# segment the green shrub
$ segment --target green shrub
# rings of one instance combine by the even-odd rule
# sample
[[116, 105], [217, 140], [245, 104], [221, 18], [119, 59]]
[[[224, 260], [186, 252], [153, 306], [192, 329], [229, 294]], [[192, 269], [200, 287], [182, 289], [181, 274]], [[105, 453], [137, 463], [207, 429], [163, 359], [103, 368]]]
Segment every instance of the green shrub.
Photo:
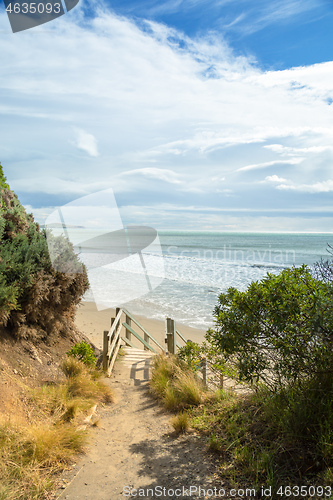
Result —
[[202, 349], [200, 345], [190, 340], [188, 340], [185, 346], [181, 347], [177, 352], [177, 356], [185, 362], [191, 369], [195, 371], [199, 369], [201, 364], [202, 354]]
[[9, 186], [6, 181], [6, 177], [5, 177], [3, 172], [3, 168], [0, 162], [0, 189], [9, 189]]
[[221, 442], [218, 436], [217, 437], [215, 433], [213, 433], [209, 436], [208, 443], [209, 449], [213, 451], [219, 452], [221, 449]]
[[330, 373], [333, 362], [333, 352], [331, 348], [333, 336], [333, 287], [313, 277], [306, 266], [282, 271], [279, 275], [268, 274], [261, 282], [252, 282], [244, 293], [230, 287], [227, 292], [220, 295], [218, 304], [215, 310], [215, 327], [207, 332], [206, 339], [224, 359], [226, 363], [237, 369], [240, 379], [250, 382], [263, 381], [275, 390], [289, 384], [307, 380], [315, 376], [319, 377], [326, 373]]
[[150, 385], [151, 391], [156, 397], [163, 398], [168, 385], [170, 380], [172, 380], [180, 370], [179, 364], [176, 356], [168, 356], [161, 354], [162, 355], [155, 356], [153, 362], [152, 377], [151, 375]]
[[275, 487], [280, 484], [330, 484], [332, 480], [333, 454], [333, 353], [332, 349], [333, 331], [333, 310], [332, 263], [323, 262], [315, 268], [314, 274], [305, 266], [285, 270], [277, 275], [269, 274], [259, 282], [252, 282], [244, 293], [232, 288], [220, 295], [215, 312], [215, 327], [207, 332], [206, 341], [212, 355], [219, 359], [223, 370], [227, 367], [229, 373], [254, 385], [255, 391], [244, 396], [206, 398], [205, 410], [194, 410], [194, 426], [210, 434], [209, 447], [221, 451], [222, 455], [228, 457], [227, 471], [234, 482], [246, 480], [258, 486], [264, 483]]
[[[15, 194], [10, 190], [0, 165], [0, 300], [0, 326], [8, 326], [11, 333], [19, 338], [42, 338], [52, 333], [65, 334], [74, 327], [73, 321], [75, 313], [75, 307], [80, 301], [82, 296], [89, 286], [85, 268], [80, 264], [71, 244], [67, 241], [66, 258], [71, 263], [67, 273], [57, 271], [51, 264], [45, 231], [41, 231], [38, 224], [34, 222], [33, 216], [26, 213]], [[78, 273], [73, 262], [80, 266], [82, 272]]]
[[97, 356], [94, 351], [94, 350], [88, 342], [83, 341], [83, 342], [75, 344], [67, 353], [68, 356], [76, 358], [80, 361], [86, 365], [90, 366], [94, 366], [95, 365], [97, 360]]

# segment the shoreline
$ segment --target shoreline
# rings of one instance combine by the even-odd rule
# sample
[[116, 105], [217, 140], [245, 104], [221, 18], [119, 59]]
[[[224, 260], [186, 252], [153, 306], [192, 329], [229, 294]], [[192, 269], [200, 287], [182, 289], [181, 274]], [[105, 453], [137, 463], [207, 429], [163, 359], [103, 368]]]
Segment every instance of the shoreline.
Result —
[[[115, 309], [110, 308], [98, 311], [95, 302], [80, 302], [76, 309], [75, 323], [78, 329], [88, 337], [89, 339], [97, 348], [102, 349], [103, 337], [103, 331], [110, 329], [111, 318], [115, 316]], [[151, 319], [141, 315], [133, 315], [139, 322], [162, 346], [164, 346], [165, 332], [165, 322], [160, 320]], [[176, 327], [185, 338], [195, 342], [200, 343], [204, 340], [204, 336], [206, 332], [204, 329], [197, 329], [180, 323], [176, 323]], [[138, 342], [140, 346], [142, 345]]]

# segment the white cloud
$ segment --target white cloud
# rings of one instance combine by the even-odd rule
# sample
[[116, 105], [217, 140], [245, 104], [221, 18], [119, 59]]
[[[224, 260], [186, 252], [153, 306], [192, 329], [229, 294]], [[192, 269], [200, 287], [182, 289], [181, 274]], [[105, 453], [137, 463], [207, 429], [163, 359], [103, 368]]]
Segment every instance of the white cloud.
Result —
[[313, 183], [315, 184], [282, 184], [276, 187], [277, 189], [284, 190], [296, 191], [306, 193], [327, 193], [333, 191], [333, 180], [329, 179], [329, 180]]
[[99, 155], [97, 145], [97, 141], [95, 137], [91, 134], [81, 129], [75, 129], [76, 137], [76, 139], [75, 144], [77, 148], [82, 150], [86, 152], [89, 156], [94, 157], [100, 156]]
[[266, 176], [265, 179], [265, 181], [277, 183], [275, 182], [287, 182], [287, 180], [283, 178], [279, 177], [278, 176], [274, 174], [275, 175], [270, 176]]
[[142, 168], [123, 172], [120, 176], [134, 176], [138, 175], [143, 176], [149, 178], [160, 180], [168, 183], [175, 184], [181, 184], [178, 174], [173, 171], [168, 169], [164, 169], [154, 168], [146, 167], [148, 168]]
[[302, 155], [311, 153], [318, 154], [322, 153], [326, 151], [333, 152], [333, 145], [326, 145], [306, 147], [301, 148], [284, 146], [280, 144], [270, 144], [268, 145], [264, 145], [263, 147], [279, 154], [283, 156], [293, 156], [302, 154]]
[[242, 171], [247, 171], [261, 169], [278, 165], [297, 165], [301, 163], [304, 159], [305, 158], [292, 158], [289, 160], [276, 160], [268, 162], [261, 163], [255, 164], [247, 165], [236, 170], [239, 172]]

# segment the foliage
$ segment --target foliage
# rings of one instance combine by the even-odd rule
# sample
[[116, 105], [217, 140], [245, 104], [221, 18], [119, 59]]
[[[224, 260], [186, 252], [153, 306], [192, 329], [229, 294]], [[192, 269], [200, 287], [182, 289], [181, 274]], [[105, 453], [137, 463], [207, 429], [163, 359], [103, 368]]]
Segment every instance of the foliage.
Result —
[[80, 361], [75, 357], [71, 356], [67, 356], [62, 362], [61, 367], [61, 369], [66, 377], [69, 378], [75, 377], [81, 375], [85, 370], [86, 365], [81, 361]]
[[78, 431], [75, 427], [66, 425], [58, 426], [51, 426], [44, 422], [38, 422], [30, 425], [18, 426], [8, 423], [0, 423], [0, 500], [41, 500], [49, 497], [48, 493], [53, 487], [55, 473], [65, 469], [66, 465], [75, 454], [82, 451], [87, 437], [83, 431]]
[[3, 168], [0, 162], [0, 189], [9, 189], [9, 186], [6, 181], [6, 177], [5, 177], [3, 172]]
[[90, 366], [94, 366], [96, 364], [97, 358], [96, 354], [95, 354], [94, 350], [88, 342], [83, 341], [83, 342], [75, 344], [67, 353], [67, 355], [76, 358], [80, 361], [86, 365]]
[[214, 385], [219, 387], [224, 376], [231, 378], [236, 377], [236, 371], [231, 365], [226, 363], [223, 355], [211, 344], [205, 341], [201, 344], [196, 343], [192, 341], [187, 341], [186, 345], [180, 348], [177, 353], [177, 357], [183, 361], [189, 369], [190, 369], [195, 373], [202, 369], [204, 360], [206, 360], [210, 375], [209, 374], [208, 381], [209, 385]]
[[333, 325], [333, 288], [312, 276], [309, 269], [304, 266], [285, 270], [278, 275], [269, 274], [259, 282], [252, 282], [244, 293], [232, 288], [219, 296], [219, 302], [215, 310], [215, 328], [208, 331], [206, 339], [215, 350], [223, 356], [226, 363], [236, 368], [240, 379], [250, 382], [263, 381], [276, 391], [285, 385], [307, 380], [309, 378], [331, 372], [333, 354], [331, 349]]
[[[232, 288], [219, 296], [219, 302], [215, 310], [215, 327], [207, 332], [203, 345], [189, 343], [180, 350], [180, 358], [173, 369], [169, 362], [163, 362], [161, 371], [153, 372], [154, 389], [170, 409], [175, 408], [179, 402], [175, 381], [180, 380], [190, 372], [195, 373], [202, 356], [206, 357], [216, 371], [252, 383], [245, 395], [220, 390], [206, 394], [199, 405], [190, 405], [187, 411], [189, 418], [188, 425], [207, 435], [209, 449], [219, 454], [219, 466], [223, 480], [239, 488], [249, 483], [259, 491], [262, 485], [272, 486], [272, 499], [280, 498], [278, 487], [284, 485], [307, 488], [315, 486], [319, 492], [333, 483], [333, 379], [332, 374], [333, 354], [332, 350], [333, 312], [332, 261], [315, 265], [316, 274], [305, 266], [284, 270], [278, 275], [269, 274], [259, 282], [251, 283], [245, 293]], [[178, 417], [174, 424], [180, 428]], [[186, 392], [182, 384], [180, 390]]]
[[[222, 397], [211, 397], [206, 400], [205, 404], [191, 409], [190, 417], [190, 426], [208, 436], [208, 445], [211, 450], [219, 453], [219, 464], [224, 480], [230, 481], [236, 486], [250, 484], [258, 490], [264, 484], [272, 487], [273, 494], [271, 498], [277, 499], [282, 497], [276, 494], [279, 485], [311, 485], [320, 486], [332, 484], [333, 474], [332, 436], [328, 436], [333, 427], [332, 400], [328, 406], [322, 401], [323, 393], [316, 391], [315, 401], [313, 397], [314, 386], [312, 384], [300, 399], [299, 392], [293, 388], [288, 389], [282, 393], [274, 393], [264, 388], [244, 396], [229, 393]], [[318, 423], [318, 414], [321, 410], [325, 425]]]
[[66, 391], [71, 398], [83, 398], [92, 402], [101, 401], [108, 403], [113, 401], [113, 394], [110, 388], [100, 380], [101, 372], [96, 369], [95, 365], [90, 364], [88, 365], [73, 356], [69, 356], [63, 360], [61, 368], [66, 377]]
[[190, 340], [186, 341], [186, 345], [180, 348], [177, 353], [177, 356], [185, 362], [191, 369], [195, 371], [199, 369], [201, 364], [202, 354], [202, 349], [200, 345]]
[[220, 296], [215, 312], [215, 326], [206, 333], [206, 347], [219, 361], [223, 372], [233, 373], [237, 378], [253, 384], [257, 391], [244, 397], [224, 398], [208, 398], [204, 410], [192, 410], [195, 415], [192, 425], [210, 434], [209, 446], [227, 457], [228, 464], [226, 468], [234, 481], [245, 480], [275, 486], [279, 484], [329, 484], [332, 480], [333, 452], [333, 390], [332, 363], [333, 307], [332, 262], [322, 261], [314, 266], [315, 273], [304, 265], [298, 268], [287, 269], [276, 275], [267, 274], [262, 280], [251, 283], [245, 292], [230, 288]]
[[[35, 223], [32, 215], [27, 214], [14, 193], [10, 189], [0, 168], [0, 198], [1, 203], [0, 218], [0, 326], [8, 326], [11, 332], [18, 338], [42, 338], [51, 333], [57, 333], [66, 334], [69, 330], [74, 328], [73, 323], [75, 307], [88, 287], [88, 281], [86, 271], [81, 265], [79, 274], [71, 263], [68, 272], [57, 271], [51, 264], [46, 237], [46, 232], [40, 230], [39, 225]], [[66, 256], [70, 262], [79, 262], [71, 244], [67, 241]]]

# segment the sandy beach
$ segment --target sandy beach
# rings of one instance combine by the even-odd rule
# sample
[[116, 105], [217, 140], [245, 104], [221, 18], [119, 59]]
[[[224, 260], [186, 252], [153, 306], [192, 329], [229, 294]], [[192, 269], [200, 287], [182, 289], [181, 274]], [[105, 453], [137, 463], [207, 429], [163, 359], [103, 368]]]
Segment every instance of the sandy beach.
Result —
[[[80, 331], [86, 335], [96, 347], [102, 349], [103, 335], [103, 331], [110, 329], [111, 318], [115, 316], [115, 309], [107, 309], [98, 311], [95, 302], [82, 302], [77, 308], [77, 310], [75, 322]], [[160, 344], [164, 346], [165, 332], [165, 322], [147, 318], [135, 314], [135, 317], [142, 325]], [[205, 331], [189, 327], [177, 322], [176, 327], [186, 339], [201, 343], [204, 339]], [[142, 346], [138, 341], [138, 347]], [[140, 333], [140, 330], [136, 330]]]

